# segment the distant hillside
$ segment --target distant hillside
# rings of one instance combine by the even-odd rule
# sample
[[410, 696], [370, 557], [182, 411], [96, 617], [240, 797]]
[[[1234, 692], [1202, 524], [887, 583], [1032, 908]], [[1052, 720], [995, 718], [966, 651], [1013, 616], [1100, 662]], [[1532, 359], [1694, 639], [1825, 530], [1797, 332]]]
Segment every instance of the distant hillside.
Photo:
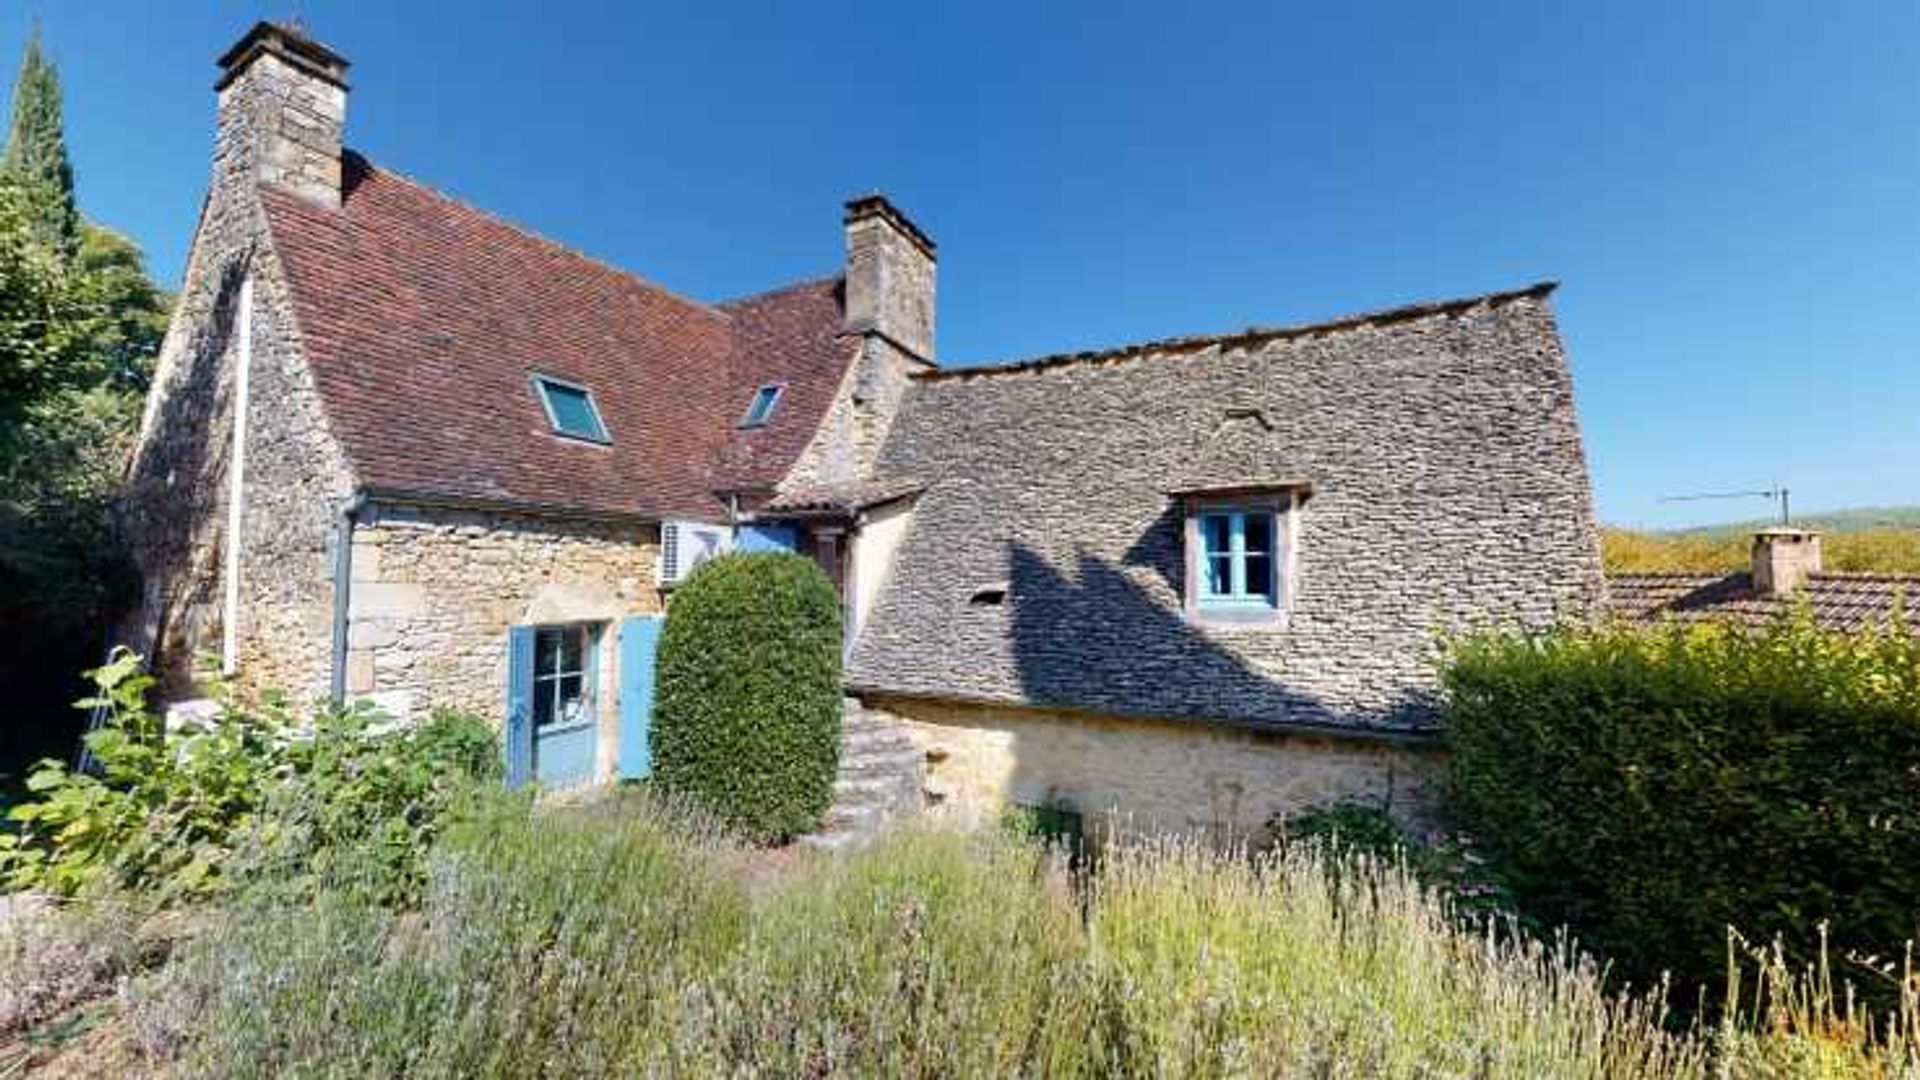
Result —
[[[1603, 557], [1609, 573], [1681, 572], [1720, 572], [1744, 569], [1748, 566], [1750, 537], [1755, 530], [1775, 523], [1771, 518], [1676, 530], [1637, 530], [1609, 527], [1603, 533]], [[1823, 531], [1824, 565], [1829, 571], [1920, 574], [1920, 505], [1848, 509], [1794, 518], [1794, 525]]]
[[[1853, 508], [1803, 516], [1795, 514], [1793, 520], [1794, 525], [1829, 533], [1855, 532], [1885, 529], [1920, 529], [1920, 506], [1903, 506]], [[1747, 538], [1757, 529], [1777, 524], [1776, 518], [1767, 517], [1715, 525], [1672, 530], [1655, 530], [1651, 535], [1719, 537], [1731, 535]]]

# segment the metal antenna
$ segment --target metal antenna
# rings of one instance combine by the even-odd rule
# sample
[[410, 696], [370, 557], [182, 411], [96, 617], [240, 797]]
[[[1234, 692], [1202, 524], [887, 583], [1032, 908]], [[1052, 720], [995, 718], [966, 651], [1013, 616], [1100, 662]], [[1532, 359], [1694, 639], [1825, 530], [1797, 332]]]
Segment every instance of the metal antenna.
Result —
[[1663, 497], [1660, 501], [1667, 502], [1718, 500], [1744, 498], [1764, 498], [1778, 501], [1780, 514], [1780, 525], [1790, 526], [1790, 492], [1786, 486], [1782, 485], [1774, 489], [1686, 494]]

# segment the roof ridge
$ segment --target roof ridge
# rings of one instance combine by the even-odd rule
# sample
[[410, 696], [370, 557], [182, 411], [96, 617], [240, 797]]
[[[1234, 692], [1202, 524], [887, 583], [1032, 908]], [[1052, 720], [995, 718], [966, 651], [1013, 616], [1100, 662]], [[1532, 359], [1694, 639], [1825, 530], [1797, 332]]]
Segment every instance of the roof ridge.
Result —
[[1721, 571], [1702, 570], [1698, 571], [1676, 570], [1620, 572], [1608, 572], [1604, 575], [1607, 581], [1642, 580], [1650, 579], [1665, 580], [1680, 580], [1707, 579], [1718, 580], [1735, 577], [1748, 576], [1750, 572], [1742, 569], [1732, 569]]
[[1366, 326], [1458, 312], [1483, 304], [1492, 305], [1530, 297], [1543, 297], [1555, 291], [1560, 282], [1548, 279], [1519, 288], [1438, 301], [1425, 301], [1345, 315], [1309, 323], [1276, 326], [1256, 326], [1224, 333], [1168, 337], [1079, 352], [1047, 354], [1026, 359], [969, 367], [944, 367], [912, 375], [918, 380], [944, 380], [1018, 373], [1070, 364], [1134, 359], [1157, 353], [1190, 351], [1214, 346], [1246, 345], [1319, 333], [1341, 332]]
[[676, 301], [721, 317], [726, 316], [713, 305], [658, 283], [630, 269], [622, 267], [543, 234], [411, 175], [373, 161], [357, 150], [347, 149], [343, 153], [358, 161], [365, 172], [382, 174], [394, 180], [408, 185], [432, 197], [471, 213], [542, 246], [629, 280], [634, 284], [662, 294]]
[[714, 301], [711, 306], [717, 309], [735, 308], [763, 301], [778, 296], [841, 281], [845, 274], [837, 272], [802, 279], [768, 289], [735, 297]]

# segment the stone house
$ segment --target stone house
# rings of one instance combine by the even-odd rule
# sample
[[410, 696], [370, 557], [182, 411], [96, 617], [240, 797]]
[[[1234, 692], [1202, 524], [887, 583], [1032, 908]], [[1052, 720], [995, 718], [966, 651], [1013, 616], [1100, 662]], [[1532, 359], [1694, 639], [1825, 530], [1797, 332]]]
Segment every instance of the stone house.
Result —
[[371, 700], [400, 717], [451, 704], [504, 719], [511, 765], [554, 784], [643, 772], [652, 634], [674, 585], [703, 555], [733, 547], [808, 551], [843, 591], [849, 706], [839, 825], [928, 801], [969, 817], [1015, 802], [1125, 811], [1163, 825], [1251, 828], [1315, 802], [1362, 797], [1417, 815], [1434, 758], [1434, 632], [1492, 618], [1538, 624], [1591, 609], [1603, 591], [1585, 462], [1548, 285], [1293, 327], [1174, 339], [990, 367], [938, 368], [934, 354], [936, 245], [884, 197], [847, 203], [839, 272], [735, 301], [698, 302], [526, 232], [344, 149], [347, 61], [296, 29], [262, 22], [221, 57], [213, 175], [131, 468], [128, 521], [146, 591], [124, 634], [147, 652], [170, 697], [193, 695], [195, 657], [213, 657], [243, 692]]

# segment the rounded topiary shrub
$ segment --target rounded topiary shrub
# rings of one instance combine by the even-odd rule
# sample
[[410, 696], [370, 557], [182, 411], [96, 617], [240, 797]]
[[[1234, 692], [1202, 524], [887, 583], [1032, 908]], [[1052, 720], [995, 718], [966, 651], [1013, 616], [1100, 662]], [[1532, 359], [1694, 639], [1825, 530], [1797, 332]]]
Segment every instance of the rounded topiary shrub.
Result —
[[659, 647], [651, 743], [654, 778], [667, 789], [687, 795], [751, 837], [780, 841], [816, 827], [829, 804], [841, 729], [841, 614], [834, 587], [812, 560], [792, 553], [722, 555], [700, 566], [672, 595]]

